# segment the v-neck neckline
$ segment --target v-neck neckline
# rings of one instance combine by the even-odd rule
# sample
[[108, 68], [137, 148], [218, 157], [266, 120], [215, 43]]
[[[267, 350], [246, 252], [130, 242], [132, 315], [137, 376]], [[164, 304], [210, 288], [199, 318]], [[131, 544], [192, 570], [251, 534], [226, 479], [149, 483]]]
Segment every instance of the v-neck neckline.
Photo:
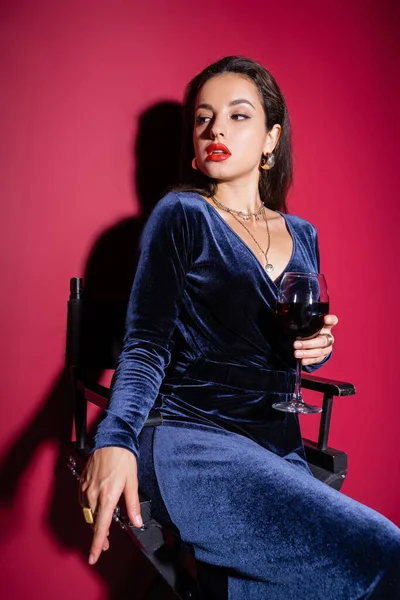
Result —
[[258, 265], [259, 268], [267, 279], [272, 284], [277, 288], [279, 288], [279, 284], [278, 282], [288, 269], [294, 257], [296, 249], [296, 241], [293, 229], [289, 221], [284, 213], [278, 210], [274, 211], [280, 214], [283, 218], [292, 241], [292, 253], [285, 267], [275, 280], [270, 277], [251, 248], [243, 239], [226, 221], [213, 206], [198, 193], [196, 192], [197, 196], [210, 207], [211, 211], [224, 223], [228, 230], [234, 234], [251, 255]]

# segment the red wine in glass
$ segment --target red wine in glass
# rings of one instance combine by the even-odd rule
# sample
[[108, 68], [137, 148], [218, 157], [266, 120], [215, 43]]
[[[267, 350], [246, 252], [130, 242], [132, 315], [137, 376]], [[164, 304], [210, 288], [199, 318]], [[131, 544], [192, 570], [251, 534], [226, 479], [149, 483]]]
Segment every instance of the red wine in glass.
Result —
[[[279, 292], [276, 313], [279, 327], [292, 339], [308, 339], [317, 335], [324, 325], [324, 316], [329, 313], [329, 296], [325, 279], [322, 274], [314, 273], [305, 273], [287, 272], [282, 279]], [[296, 382], [294, 395], [292, 400], [287, 402], [274, 403], [272, 407], [285, 412], [292, 412], [306, 414], [311, 414], [321, 412], [321, 408], [305, 404], [301, 392], [301, 359], [297, 359], [296, 366]]]
[[307, 338], [312, 337], [318, 333], [324, 325], [324, 316], [329, 314], [329, 302], [312, 302], [308, 304], [300, 302], [278, 302], [277, 306], [276, 313], [280, 321], [281, 326], [287, 333], [295, 338]]

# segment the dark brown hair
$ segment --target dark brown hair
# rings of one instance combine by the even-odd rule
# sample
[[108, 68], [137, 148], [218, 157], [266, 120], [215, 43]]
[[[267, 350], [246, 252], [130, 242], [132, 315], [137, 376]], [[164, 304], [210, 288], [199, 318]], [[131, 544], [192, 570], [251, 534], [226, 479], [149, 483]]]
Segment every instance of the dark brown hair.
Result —
[[260, 170], [259, 189], [261, 199], [266, 206], [274, 210], [278, 209], [286, 212], [286, 197], [292, 181], [293, 175], [290, 122], [286, 104], [282, 93], [274, 78], [262, 65], [248, 58], [239, 56], [228, 56], [210, 65], [191, 80], [186, 89], [183, 106], [184, 128], [184, 133], [181, 166], [181, 184], [175, 191], [194, 191], [209, 197], [216, 193], [216, 182], [198, 170], [193, 170], [191, 164], [194, 156], [193, 131], [196, 99], [199, 91], [206, 82], [213, 77], [227, 73], [234, 73], [244, 76], [253, 82], [258, 90], [266, 118], [266, 128], [268, 132], [276, 123], [282, 126], [281, 134], [277, 145], [274, 151], [275, 159], [275, 166], [268, 171]]

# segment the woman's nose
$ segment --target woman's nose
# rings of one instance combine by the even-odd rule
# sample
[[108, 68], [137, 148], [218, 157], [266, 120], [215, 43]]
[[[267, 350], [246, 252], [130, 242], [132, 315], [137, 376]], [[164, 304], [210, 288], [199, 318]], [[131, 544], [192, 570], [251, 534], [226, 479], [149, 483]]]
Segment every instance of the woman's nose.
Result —
[[225, 137], [226, 133], [225, 128], [223, 122], [219, 119], [214, 119], [214, 120], [211, 125], [210, 132], [211, 137], [214, 139], [218, 137]]

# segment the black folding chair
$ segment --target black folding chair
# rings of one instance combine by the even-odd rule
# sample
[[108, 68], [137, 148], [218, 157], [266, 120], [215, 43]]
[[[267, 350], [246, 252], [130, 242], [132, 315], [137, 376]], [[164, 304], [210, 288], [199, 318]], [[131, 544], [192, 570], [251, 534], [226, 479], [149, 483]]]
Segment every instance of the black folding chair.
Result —
[[[70, 283], [70, 294], [68, 305], [66, 349], [66, 367], [70, 375], [72, 400], [74, 404], [75, 438], [72, 442], [67, 458], [67, 466], [75, 477], [79, 478], [90, 451], [87, 430], [87, 413], [88, 401], [102, 409], [107, 407], [109, 389], [99, 384], [97, 379], [102, 370], [114, 368], [122, 343], [122, 327], [126, 307], [93, 301], [85, 303], [81, 278], [71, 278]], [[204, 595], [208, 577], [216, 575], [212, 567], [194, 561], [190, 547], [181, 542], [176, 533], [165, 529], [151, 515], [151, 501], [139, 491], [143, 528], [137, 528], [130, 522], [122, 506], [118, 506], [114, 513], [114, 521], [127, 534], [150, 561], [161, 576], [182, 600], [197, 600], [200, 596], [198, 580], [200, 580], [203, 597], [211, 598], [211, 592]], [[339, 490], [347, 474], [347, 453], [327, 446], [332, 409], [333, 397], [355, 395], [355, 387], [351, 384], [308, 375], [302, 376], [302, 387], [323, 394], [323, 409], [321, 416], [318, 441], [304, 440], [307, 461], [314, 476], [328, 485]], [[144, 426], [162, 426], [162, 414], [153, 408]], [[105, 345], [101, 337], [107, 338]], [[154, 598], [160, 597], [155, 593]]]

